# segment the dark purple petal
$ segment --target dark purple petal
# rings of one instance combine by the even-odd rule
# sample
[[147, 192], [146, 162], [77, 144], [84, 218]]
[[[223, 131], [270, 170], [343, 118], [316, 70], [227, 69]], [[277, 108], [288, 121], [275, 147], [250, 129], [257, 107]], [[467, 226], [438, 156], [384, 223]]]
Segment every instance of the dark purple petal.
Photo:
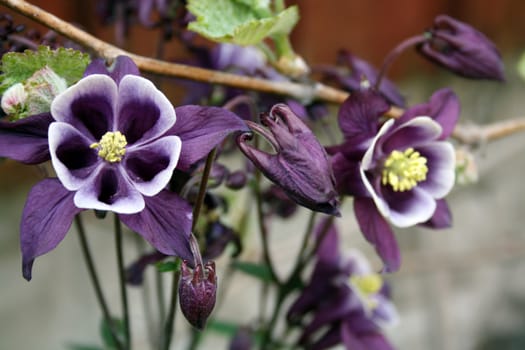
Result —
[[108, 131], [113, 130], [114, 121], [115, 101], [117, 101], [117, 86], [113, 80], [106, 76], [102, 75], [90, 75], [69, 88], [54, 99], [51, 105], [51, 113], [55, 120], [68, 123], [79, 130], [83, 134], [87, 136], [90, 135], [97, 142]]
[[351, 328], [348, 324], [344, 323], [341, 326], [341, 336], [342, 342], [344, 345], [346, 349], [359, 350], [375, 350], [375, 349], [367, 347], [363, 343], [358, 335], [354, 334]]
[[50, 159], [47, 133], [49, 125], [53, 120], [51, 113], [44, 113], [24, 118], [14, 122], [0, 120], [0, 157], [4, 157], [16, 160], [28, 164], [36, 164], [44, 162]]
[[[363, 78], [368, 80], [372, 86], [375, 86], [378, 76], [378, 71], [368, 62], [346, 51], [342, 51], [339, 55], [339, 60], [346, 62], [351, 72], [351, 76], [342, 78], [341, 81], [350, 91], [357, 90], [360, 88]], [[405, 103], [404, 97], [399, 92], [394, 83], [387, 78], [383, 77], [381, 84], [378, 90], [388, 100], [395, 105], [403, 107]]]
[[163, 189], [168, 183], [177, 164], [181, 149], [181, 142], [179, 137], [175, 136], [166, 136], [146, 145], [133, 149], [130, 148], [124, 159], [124, 166], [127, 170], [127, 174], [137, 190], [147, 196], [153, 196]]
[[164, 260], [167, 256], [157, 251], [147, 254], [143, 255], [136, 261], [126, 268], [126, 273], [125, 271], [126, 278], [126, 282], [131, 285], [137, 286], [142, 284], [144, 277], [144, 273], [147, 266], [151, 265]]
[[[313, 233], [317, 240], [322, 239], [318, 244], [319, 244], [316, 254], [319, 260], [323, 263], [336, 265], [340, 259], [339, 246], [339, 240], [338, 233], [337, 229], [331, 218], [325, 216], [315, 227]], [[333, 222], [328, 222], [328, 220], [332, 221]]]
[[230, 133], [240, 131], [250, 131], [243, 120], [228, 110], [216, 107], [205, 107], [190, 105], [179, 107], [175, 109], [177, 121], [167, 134], [180, 136], [182, 143], [182, 147], [181, 156], [177, 168], [181, 170], [188, 170], [193, 164], [207, 156], [209, 152], [223, 141]]
[[90, 148], [91, 140], [88, 139], [76, 129], [69, 124], [61, 122], [53, 122], [49, 128], [49, 148], [53, 167], [58, 177], [64, 186], [70, 191], [77, 190], [86, 183], [87, 179], [92, 175], [96, 168], [100, 163], [96, 150]]
[[173, 126], [176, 120], [174, 108], [166, 96], [155, 87], [152, 82], [144, 78], [133, 75], [128, 75], [122, 79], [118, 88], [118, 100], [116, 129], [124, 134], [130, 146], [142, 143], [160, 136]]
[[368, 142], [375, 137], [378, 129], [379, 122], [379, 118], [388, 111], [389, 106], [385, 99], [371, 89], [354, 91], [345, 101], [340, 108], [338, 118], [340, 128], [345, 138], [345, 141], [349, 142], [357, 148], [366, 148]]
[[143, 210], [145, 203], [142, 195], [129, 180], [121, 165], [115, 165], [104, 162], [77, 191], [74, 198], [75, 205], [81, 208], [115, 212], [129, 214], [136, 213]]
[[115, 61], [112, 65], [108, 67], [102, 59], [98, 59], [94, 60], [89, 64], [84, 73], [84, 77], [94, 74], [104, 74], [110, 76], [118, 85], [123, 77], [128, 74], [140, 76], [139, 70], [135, 64], [132, 59], [126, 56], [118, 56]]
[[383, 334], [379, 333], [368, 333], [360, 335], [360, 339], [363, 345], [365, 350], [394, 350], [394, 348], [388, 341]]
[[436, 201], [437, 206], [435, 211], [432, 217], [426, 222], [420, 225], [434, 229], [440, 229], [447, 228], [451, 227], [452, 223], [452, 214], [445, 199], [441, 199]]
[[459, 118], [460, 110], [460, 103], [456, 94], [450, 88], [444, 88], [437, 91], [430, 97], [429, 102], [416, 105], [407, 109], [403, 115], [398, 119], [396, 123], [400, 124], [404, 123], [413, 118], [419, 116], [428, 116], [440, 124], [442, 128], [442, 133], [439, 139], [443, 140], [449, 137], [454, 129]]
[[349, 160], [341, 153], [339, 153], [334, 155], [331, 159], [333, 172], [335, 177], [337, 191], [342, 194], [353, 196], [368, 196], [368, 191], [362, 181], [359, 168], [360, 166], [359, 162]]
[[354, 212], [360, 228], [365, 237], [374, 247], [385, 265], [384, 270], [387, 272], [393, 272], [399, 269], [401, 260], [398, 246], [393, 232], [388, 223], [378, 211], [372, 199], [366, 198], [354, 198]]
[[73, 198], [74, 192], [70, 192], [64, 188], [60, 182], [56, 179], [45, 179], [34, 186], [29, 193], [22, 215], [20, 231], [20, 241], [22, 253], [22, 267], [24, 279], [31, 280], [33, 262], [35, 258], [48, 252], [55, 248], [62, 240], [68, 231], [74, 218], [82, 209], [76, 207], [73, 202]]
[[141, 212], [134, 214], [119, 214], [121, 221], [131, 229], [139, 234], [157, 250], [167, 255], [174, 255], [186, 260], [193, 261], [193, 256], [190, 249], [189, 240], [192, 223], [192, 209], [190, 205], [175, 194], [167, 191], [161, 191], [157, 196], [145, 198], [146, 204], [145, 208]]

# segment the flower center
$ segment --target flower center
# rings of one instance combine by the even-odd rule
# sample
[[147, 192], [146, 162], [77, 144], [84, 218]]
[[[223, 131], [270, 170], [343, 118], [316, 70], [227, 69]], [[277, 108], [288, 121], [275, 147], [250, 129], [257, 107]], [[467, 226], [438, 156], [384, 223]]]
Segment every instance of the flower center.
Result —
[[111, 163], [120, 162], [125, 154], [126, 150], [127, 141], [124, 135], [118, 131], [114, 132], [106, 132], [102, 137], [98, 143], [94, 143], [90, 145], [90, 148], [94, 148], [98, 149], [98, 155], [107, 161]]
[[351, 283], [364, 295], [368, 296], [369, 295], [378, 293], [382, 287], [383, 283], [382, 277], [378, 274], [372, 273], [366, 275], [356, 276], [352, 276], [350, 279]]
[[394, 191], [399, 191], [401, 192], [409, 190], [416, 186], [419, 182], [425, 180], [428, 170], [426, 158], [412, 148], [408, 148], [403, 152], [396, 150], [392, 151], [384, 163], [384, 167], [382, 173], [382, 184], [385, 185], [390, 184]]
[[378, 305], [377, 299], [374, 298], [373, 295], [377, 294], [381, 289], [383, 285], [383, 278], [378, 274], [372, 273], [365, 275], [359, 275], [350, 277], [350, 282], [357, 290], [363, 301], [369, 309], [375, 309]]

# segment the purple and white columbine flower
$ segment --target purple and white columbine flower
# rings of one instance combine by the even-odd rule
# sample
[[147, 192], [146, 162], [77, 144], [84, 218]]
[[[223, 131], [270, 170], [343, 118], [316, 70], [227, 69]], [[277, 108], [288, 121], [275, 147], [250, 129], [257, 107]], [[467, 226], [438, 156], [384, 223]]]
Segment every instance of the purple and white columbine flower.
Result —
[[28, 117], [14, 122], [0, 121], [0, 156], [11, 158], [27, 164], [37, 164], [51, 159], [58, 178], [45, 179], [31, 189], [23, 211], [20, 233], [24, 277], [29, 280], [34, 259], [54, 249], [64, 238], [75, 216], [86, 208], [114, 212], [125, 225], [139, 234], [161, 253], [191, 260], [193, 256], [189, 246], [189, 238], [192, 224], [191, 205], [174, 193], [165, 188], [175, 169], [187, 171], [197, 162], [201, 160], [231, 132], [249, 130], [244, 122], [233, 113], [218, 107], [182, 106], [174, 109], [166, 97], [147, 80], [140, 77], [138, 69], [129, 57], [119, 56], [109, 71], [102, 60], [93, 61], [88, 67], [82, 80], [55, 98], [51, 106], [51, 112]]
[[358, 91], [351, 95], [341, 108], [339, 115], [339, 124], [345, 136], [345, 143], [328, 149], [333, 156], [332, 161], [338, 189], [341, 193], [355, 196], [354, 209], [360, 228], [368, 241], [374, 245], [378, 253], [383, 260], [387, 271], [398, 270], [400, 263], [399, 249], [389, 223], [399, 227], [407, 227], [419, 224], [424, 224], [436, 228], [449, 227], [451, 218], [447, 206], [443, 199], [453, 187], [455, 175], [455, 155], [453, 146], [444, 140], [450, 135], [459, 116], [459, 104], [456, 96], [449, 89], [442, 89], [432, 96], [429, 103], [419, 105], [408, 109], [398, 120], [389, 120], [381, 125], [378, 119], [390, 108], [384, 99], [372, 90]]
[[125, 75], [118, 84], [108, 75], [94, 74], [86, 77], [57, 97], [51, 105], [51, 112], [55, 120], [49, 127], [49, 144], [52, 163], [58, 177], [66, 189], [76, 192], [74, 198], [75, 207], [86, 209], [109, 210], [117, 213], [130, 214], [142, 211], [145, 205], [144, 196], [150, 197], [159, 193], [167, 184], [177, 164], [181, 150], [181, 140], [177, 135], [164, 135], [176, 122], [175, 111], [167, 98], [147, 79], [134, 75]]
[[398, 318], [397, 311], [390, 299], [388, 286], [383, 279], [381, 275], [374, 272], [365, 257], [359, 251], [352, 251], [348, 254], [342, 254], [340, 248], [339, 235], [334, 224], [330, 225], [327, 232], [322, 236], [326, 223], [325, 219], [316, 226], [314, 233], [317, 239], [322, 239], [316, 252], [316, 262], [311, 278], [298, 297], [291, 306], [287, 314], [287, 319], [290, 324], [300, 326], [301, 332], [298, 342], [302, 347], [319, 350], [329, 348], [338, 344], [344, 344], [347, 349], [389, 350], [393, 348], [383, 334], [383, 328], [396, 325]]

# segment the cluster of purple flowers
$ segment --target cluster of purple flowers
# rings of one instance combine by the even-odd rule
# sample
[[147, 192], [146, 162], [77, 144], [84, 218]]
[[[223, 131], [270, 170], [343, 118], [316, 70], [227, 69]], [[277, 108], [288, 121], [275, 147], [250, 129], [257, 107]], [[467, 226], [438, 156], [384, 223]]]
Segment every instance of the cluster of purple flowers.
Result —
[[[448, 140], [458, 120], [460, 110], [458, 98], [449, 88], [436, 91], [426, 103], [409, 107], [396, 119], [385, 118], [392, 105], [404, 106], [405, 101], [392, 82], [386, 80], [381, 84], [382, 75], [366, 62], [347, 52], [342, 52], [339, 58], [346, 70], [330, 67], [320, 69], [326, 78], [337, 82], [352, 93], [339, 109], [338, 124], [344, 140], [338, 145], [323, 146], [308, 125], [308, 110], [296, 102], [287, 105], [266, 97], [267, 113], [260, 114], [259, 123], [242, 118], [224, 108], [189, 105], [174, 108], [168, 98], [141, 75], [131, 58], [120, 56], [109, 70], [102, 60], [95, 60], [88, 67], [83, 78], [53, 99], [49, 111], [14, 121], [0, 120], [0, 155], [28, 164], [39, 164], [50, 160], [57, 177], [38, 182], [30, 191], [23, 211], [20, 229], [23, 276], [31, 280], [34, 259], [52, 250], [63, 240], [77, 214], [85, 210], [116, 213], [121, 222], [140, 235], [157, 251], [137, 267], [173, 255], [184, 259], [181, 284], [181, 303], [186, 316], [197, 328], [202, 328], [215, 303], [216, 287], [215, 265], [211, 262], [204, 264], [192, 244], [192, 205], [170, 186], [177, 172], [189, 173], [230, 134], [235, 133], [238, 149], [276, 186], [266, 198], [283, 196], [304, 207], [333, 216], [340, 216], [340, 197], [352, 196], [355, 216], [364, 237], [373, 245], [384, 264], [383, 272], [396, 272], [402, 262], [392, 226], [403, 228], [418, 225], [441, 229], [451, 225], [451, 215], [444, 198], [452, 189], [455, 179], [455, 150]], [[352, 349], [391, 349], [382, 332], [382, 327], [395, 322], [396, 317], [383, 276], [373, 271], [360, 254], [341, 255], [338, 234], [332, 225], [326, 233], [318, 228], [313, 236], [318, 240], [314, 270], [310, 280], [290, 308], [287, 317], [289, 324], [303, 326], [298, 344], [313, 349], [322, 349], [341, 343]], [[503, 80], [503, 66], [498, 52], [487, 38], [469, 26], [446, 16], [438, 16], [434, 25], [416, 46], [421, 54], [458, 74], [468, 77]], [[277, 80], [287, 79], [272, 68], [252, 49], [223, 44], [199, 57], [204, 65]], [[209, 224], [210, 242], [205, 251], [210, 259], [217, 257], [229, 240], [239, 240], [231, 229], [216, 220]], [[144, 25], [153, 26], [150, 18], [153, 7], [159, 11], [161, 19], [168, 13], [169, 1], [144, 1], [134, 7]], [[242, 188], [248, 182], [245, 172], [229, 172], [216, 165], [217, 177], [230, 180], [231, 188]], [[210, 100], [212, 88], [201, 86], [188, 97], [193, 101]], [[273, 148], [273, 153], [250, 144], [254, 132], [262, 136]], [[18, 31], [9, 22], [4, 36]], [[226, 96], [236, 96], [239, 91], [229, 90]], [[293, 207], [287, 204], [288, 215], [292, 215]]]

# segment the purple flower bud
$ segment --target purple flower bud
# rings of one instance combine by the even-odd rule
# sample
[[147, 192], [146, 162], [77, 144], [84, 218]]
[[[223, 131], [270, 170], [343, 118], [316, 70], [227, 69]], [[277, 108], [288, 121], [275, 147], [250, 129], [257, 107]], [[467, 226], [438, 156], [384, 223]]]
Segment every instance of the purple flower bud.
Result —
[[229, 174], [226, 179], [225, 185], [229, 188], [235, 190], [237, 190], [243, 188], [246, 184], [248, 180], [248, 178], [246, 172], [241, 170], [237, 170]]
[[208, 317], [211, 313], [215, 305], [216, 300], [217, 280], [215, 272], [215, 263], [212, 261], [206, 263], [204, 268], [202, 264], [197, 264], [193, 272], [188, 266], [188, 261], [183, 261], [181, 269], [181, 280], [179, 286], [179, 298], [181, 310], [188, 322], [196, 328], [200, 330], [204, 329]]
[[428, 32], [429, 38], [418, 47], [419, 52], [424, 56], [442, 66], [461, 76], [476, 79], [491, 79], [504, 81], [504, 69], [500, 54], [494, 43], [489, 40], [486, 36], [469, 25], [446, 15], [440, 15], [435, 18], [434, 25]]
[[241, 150], [266, 177], [284, 189], [287, 194], [296, 202], [312, 210], [334, 215], [339, 215], [338, 207], [337, 194], [334, 188], [335, 182], [332, 170], [325, 150], [312, 132], [288, 106], [283, 104], [277, 104], [271, 109], [269, 114], [261, 114], [261, 122], [268, 130], [255, 123], [249, 123], [250, 127], [265, 137], [275, 150], [276, 154], [270, 154], [249, 146], [246, 141], [251, 139], [251, 134], [243, 133], [236, 139]]

